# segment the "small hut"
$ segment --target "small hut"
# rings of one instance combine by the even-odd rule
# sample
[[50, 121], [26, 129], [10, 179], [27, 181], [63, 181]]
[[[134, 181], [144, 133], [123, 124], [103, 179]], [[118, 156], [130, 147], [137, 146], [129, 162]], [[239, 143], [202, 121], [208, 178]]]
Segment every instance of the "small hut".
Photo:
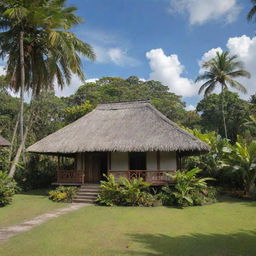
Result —
[[11, 143], [0, 135], [0, 147], [6, 147], [11, 146]]
[[[126, 177], [129, 179], [142, 177], [146, 181], [154, 185], [161, 185], [170, 182], [170, 177], [165, 174], [175, 172], [180, 166], [180, 160], [182, 156], [205, 153], [209, 151], [209, 146], [181, 128], [162, 114], [147, 101], [141, 101], [123, 102], [102, 104], [98, 106], [91, 112], [72, 123], [39, 141], [27, 149], [28, 152], [59, 156], [59, 167], [57, 171], [57, 184], [69, 184], [96, 183], [103, 179], [104, 174], [113, 174], [117, 179], [122, 176]], [[61, 157], [72, 157], [75, 159], [73, 168], [68, 170], [61, 168]]]

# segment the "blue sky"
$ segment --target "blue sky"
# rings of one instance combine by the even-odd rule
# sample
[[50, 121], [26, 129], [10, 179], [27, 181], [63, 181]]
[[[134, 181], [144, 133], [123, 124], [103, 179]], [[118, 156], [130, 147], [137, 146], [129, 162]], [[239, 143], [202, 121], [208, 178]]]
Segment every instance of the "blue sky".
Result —
[[[71, 0], [67, 2], [78, 7], [78, 14], [85, 19], [85, 23], [75, 27], [74, 31], [78, 37], [91, 44], [95, 49], [97, 56], [97, 62], [83, 61], [85, 74], [88, 79], [99, 78], [103, 76], [127, 77], [134, 75], [144, 79], [153, 79], [158, 80], [169, 86], [170, 90], [181, 95], [188, 105], [195, 105], [199, 98], [196, 92], [199, 85], [193, 83], [200, 69], [199, 62], [208, 58], [212, 57], [217, 47], [224, 50], [228, 49], [233, 53], [239, 55], [248, 69], [253, 71], [256, 66], [252, 57], [256, 49], [256, 41], [254, 37], [256, 25], [246, 22], [246, 15], [251, 6], [250, 1], [227, 0], [107, 0]], [[71, 87], [65, 90], [62, 95], [72, 92], [79, 86], [79, 81], [74, 77]], [[250, 81], [245, 81], [250, 94], [254, 93], [254, 75]]]

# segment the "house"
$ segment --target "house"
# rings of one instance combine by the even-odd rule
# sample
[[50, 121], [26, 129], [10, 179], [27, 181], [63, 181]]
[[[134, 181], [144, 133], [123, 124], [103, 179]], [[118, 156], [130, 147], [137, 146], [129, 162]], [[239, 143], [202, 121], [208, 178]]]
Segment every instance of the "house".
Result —
[[[142, 177], [146, 181], [154, 185], [160, 185], [171, 182], [170, 177], [165, 174], [174, 172], [180, 168], [180, 160], [182, 156], [192, 155], [206, 153], [210, 150], [209, 146], [181, 128], [167, 118], [150, 104], [149, 101], [142, 100], [140, 101], [124, 102], [100, 104], [91, 112], [74, 122], [46, 137], [28, 148], [27, 152], [54, 155], [58, 156], [57, 184], [69, 184], [98, 183], [104, 176], [104, 174], [113, 174], [117, 180], [121, 175], [129, 179]], [[66, 169], [62, 167], [66, 164]], [[73, 157], [74, 161], [70, 161]], [[73, 163], [73, 167], [69, 165]]]
[[4, 147], [11, 146], [10, 142], [4, 138], [0, 135], [0, 147]]

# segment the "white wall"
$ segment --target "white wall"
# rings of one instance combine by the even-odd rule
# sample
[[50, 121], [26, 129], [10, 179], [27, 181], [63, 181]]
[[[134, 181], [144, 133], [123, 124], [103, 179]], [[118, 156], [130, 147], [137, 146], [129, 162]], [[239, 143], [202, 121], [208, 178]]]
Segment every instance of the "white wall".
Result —
[[177, 169], [176, 156], [176, 152], [160, 152], [160, 170], [175, 170]]
[[82, 157], [82, 153], [78, 153], [77, 156], [77, 170], [83, 170], [83, 162], [81, 161], [83, 161]]
[[126, 152], [112, 152], [111, 155], [111, 170], [128, 170], [129, 168], [128, 157], [128, 153]]
[[157, 152], [147, 152], [146, 158], [147, 164], [146, 162], [147, 170], [157, 170]]

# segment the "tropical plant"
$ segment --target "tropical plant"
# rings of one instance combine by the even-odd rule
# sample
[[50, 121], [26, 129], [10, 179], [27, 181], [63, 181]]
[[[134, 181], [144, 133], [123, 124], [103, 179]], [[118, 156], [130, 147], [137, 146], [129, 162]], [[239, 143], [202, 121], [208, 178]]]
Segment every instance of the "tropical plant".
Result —
[[[147, 206], [151, 206], [152, 200], [153, 197], [150, 197], [148, 191], [147, 191], [150, 186], [150, 184], [146, 182], [144, 182], [142, 178], [128, 180], [128, 179], [124, 177], [120, 177], [119, 182], [122, 189], [121, 190], [121, 194], [124, 199], [125, 205], [132, 206], [138, 206], [142, 205]], [[146, 200], [150, 200], [148, 203]]]
[[97, 201], [99, 203], [107, 206], [120, 205], [122, 204], [121, 191], [120, 185], [117, 182], [116, 184], [115, 177], [111, 174], [107, 176], [105, 176], [106, 180], [107, 181], [101, 181], [101, 186], [100, 184], [101, 190], [101, 191], [98, 196]]
[[18, 152], [22, 152], [24, 146], [27, 133], [23, 131], [24, 125], [24, 113], [23, 109], [24, 103], [24, 91], [31, 89], [33, 96], [38, 95], [42, 89], [48, 89], [53, 87], [53, 82], [55, 78], [61, 88], [66, 84], [70, 83], [72, 74], [76, 74], [84, 81], [84, 76], [82, 71], [80, 55], [87, 56], [90, 60], [95, 58], [94, 52], [90, 46], [77, 38], [74, 34], [68, 31], [75, 25], [79, 24], [82, 20], [74, 14], [76, 7], [66, 7], [66, 0], [54, 0], [50, 1], [40, 0], [33, 1], [27, 0], [20, 1], [12, 0], [0, 1], [0, 28], [3, 32], [0, 35], [0, 57], [7, 57], [7, 81], [15, 91], [20, 91], [21, 104], [20, 125], [21, 143], [14, 161], [10, 175], [14, 175], [16, 158], [19, 159]]
[[252, 116], [252, 115], [248, 118], [250, 119], [248, 119], [244, 122], [244, 126], [249, 129], [253, 131], [252, 132], [256, 133], [256, 116]]
[[68, 187], [60, 186], [55, 190], [53, 190], [49, 192], [49, 199], [50, 199], [57, 202], [71, 202], [77, 191], [78, 190], [77, 187]]
[[238, 174], [243, 183], [245, 195], [249, 195], [253, 193], [255, 188], [256, 174], [256, 141], [251, 142], [249, 145], [242, 141], [242, 139], [238, 139], [240, 140], [234, 145], [230, 145], [227, 149], [226, 147], [225, 153], [222, 160], [223, 166], [227, 168], [227, 170], [228, 170], [235, 174]]
[[208, 187], [206, 181], [215, 180], [212, 178], [198, 178], [196, 175], [202, 171], [198, 168], [195, 168], [188, 171], [177, 171], [175, 175], [171, 174], [168, 174], [175, 182], [174, 188], [168, 187], [163, 187], [164, 195], [164, 204], [176, 204], [182, 206], [190, 206], [194, 205], [203, 204], [208, 200], [206, 200], [208, 193]]
[[237, 60], [238, 56], [236, 55], [231, 56], [229, 52], [226, 51], [221, 53], [217, 52], [215, 57], [210, 60], [205, 62], [202, 66], [206, 71], [201, 75], [197, 76], [196, 82], [207, 80], [199, 89], [199, 94], [203, 92], [205, 97], [209, 96], [218, 86], [220, 86], [222, 99], [222, 110], [223, 124], [225, 133], [225, 137], [228, 138], [226, 123], [224, 105], [224, 97], [223, 92], [228, 90], [229, 86], [242, 92], [246, 94], [246, 88], [242, 84], [235, 80], [236, 78], [241, 77], [245, 77], [250, 78], [250, 73], [243, 69], [243, 63]]
[[28, 191], [34, 189], [38, 189], [49, 188], [54, 181], [56, 181], [56, 175], [57, 163], [56, 159], [53, 158], [55, 157], [49, 158], [48, 156], [35, 154], [33, 155], [31, 154], [28, 159], [25, 168], [17, 168], [14, 178], [20, 188], [24, 191]]
[[12, 198], [16, 191], [18, 191], [18, 188], [15, 181], [14, 182], [13, 178], [9, 177], [7, 172], [0, 171], [0, 207], [2, 207], [8, 204], [12, 201]]
[[250, 21], [251, 21], [255, 22], [256, 8], [256, 0], [251, 0], [252, 5], [253, 5], [249, 12], [247, 16], [247, 20]]
[[222, 168], [221, 161], [223, 154], [223, 150], [230, 145], [228, 139], [224, 139], [219, 135], [215, 132], [205, 133], [203, 133], [196, 129], [192, 130], [188, 129], [187, 130], [199, 139], [203, 141], [210, 146], [211, 149], [209, 153], [198, 156], [192, 156], [185, 159], [184, 158], [183, 164], [185, 169], [189, 169], [189, 170], [197, 167], [201, 169], [202, 171], [201, 175], [205, 176], [209, 176], [215, 178], [220, 178], [221, 174], [222, 174], [221, 169]]
[[118, 184], [113, 175], [108, 175], [110, 176], [106, 176], [107, 181], [101, 181], [101, 191], [99, 194], [97, 199], [98, 203], [109, 206], [117, 205], [130, 206], [154, 206], [156, 199], [153, 195], [148, 192], [148, 187], [149, 189], [150, 184], [145, 182], [141, 179], [133, 179], [130, 181], [126, 178], [120, 177]]

